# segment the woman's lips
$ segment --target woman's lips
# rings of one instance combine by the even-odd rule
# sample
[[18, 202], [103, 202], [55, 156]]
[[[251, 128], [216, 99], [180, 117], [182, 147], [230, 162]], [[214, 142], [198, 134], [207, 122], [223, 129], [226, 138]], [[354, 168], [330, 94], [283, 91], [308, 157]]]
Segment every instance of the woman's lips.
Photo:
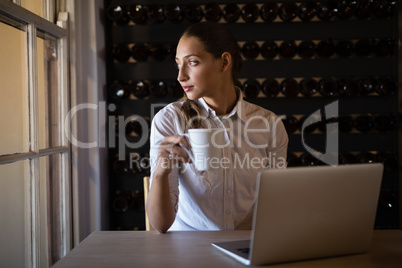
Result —
[[189, 90], [193, 89], [193, 86], [183, 86], [183, 90], [186, 92], [191, 91]]

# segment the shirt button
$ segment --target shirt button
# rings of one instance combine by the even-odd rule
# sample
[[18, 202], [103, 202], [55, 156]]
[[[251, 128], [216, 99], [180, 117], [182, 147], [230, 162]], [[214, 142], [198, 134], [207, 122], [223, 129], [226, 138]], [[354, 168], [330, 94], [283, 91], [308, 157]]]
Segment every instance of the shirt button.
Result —
[[231, 194], [232, 193], [231, 189], [227, 189], [226, 192], [227, 194]]
[[226, 210], [225, 213], [226, 215], [230, 215], [231, 214], [230, 210]]

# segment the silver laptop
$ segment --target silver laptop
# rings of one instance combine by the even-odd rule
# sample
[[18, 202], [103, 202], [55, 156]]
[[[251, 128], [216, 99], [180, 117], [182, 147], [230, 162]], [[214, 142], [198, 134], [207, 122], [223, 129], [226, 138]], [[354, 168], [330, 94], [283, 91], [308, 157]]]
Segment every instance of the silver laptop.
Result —
[[327, 166], [289, 168], [284, 170], [265, 170], [259, 174], [257, 185], [257, 200], [254, 209], [252, 233], [250, 240], [212, 243], [212, 245], [247, 265], [259, 265], [337, 256], [367, 252], [370, 249], [383, 171], [383, 164], [356, 164], [333, 167]]

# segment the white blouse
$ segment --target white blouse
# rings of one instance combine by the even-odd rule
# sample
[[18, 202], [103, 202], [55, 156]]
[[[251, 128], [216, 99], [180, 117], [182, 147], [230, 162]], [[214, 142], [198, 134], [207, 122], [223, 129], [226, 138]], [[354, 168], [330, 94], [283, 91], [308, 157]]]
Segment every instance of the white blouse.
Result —
[[[218, 230], [251, 229], [253, 209], [258, 171], [264, 168], [286, 168], [286, 162], [288, 139], [286, 131], [280, 118], [272, 112], [254, 104], [244, 101], [240, 90], [239, 99], [232, 112], [219, 118], [201, 97], [197, 100], [203, 120], [207, 120], [206, 124], [214, 128], [226, 128], [225, 138], [228, 145], [222, 148], [222, 160], [219, 164], [221, 168], [202, 172], [198, 171], [193, 164], [182, 164], [175, 167], [169, 175], [169, 183], [172, 203], [175, 205], [176, 213], [175, 221], [169, 230]], [[186, 129], [183, 116], [179, 110], [183, 102], [175, 102], [166, 106], [156, 114], [152, 121], [150, 143], [151, 175], [151, 184], [156, 161], [158, 154], [158, 146], [165, 136], [182, 135]]]

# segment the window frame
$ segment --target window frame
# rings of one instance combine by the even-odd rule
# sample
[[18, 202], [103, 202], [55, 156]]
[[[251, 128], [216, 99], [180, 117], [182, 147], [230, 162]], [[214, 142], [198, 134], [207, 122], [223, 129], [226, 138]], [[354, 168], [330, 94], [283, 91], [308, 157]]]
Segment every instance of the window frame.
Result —
[[[25, 260], [27, 267], [41, 267], [50, 265], [59, 258], [67, 254], [71, 248], [71, 195], [71, 150], [65, 124], [61, 123], [68, 112], [70, 105], [68, 74], [68, 48], [67, 13], [63, 13], [58, 16], [63, 19], [55, 24], [21, 7], [19, 0], [10, 1], [0, 0], [0, 21], [25, 31], [27, 43], [28, 82], [29, 128], [29, 145], [28, 152], [16, 152], [12, 154], [0, 155], [0, 165], [21, 161], [29, 160], [30, 173], [29, 187], [26, 196], [25, 207], [27, 216], [25, 220], [26, 246]], [[55, 133], [60, 138], [58, 146], [39, 149], [39, 131], [37, 65], [37, 59], [36, 55], [37, 47], [36, 41], [38, 37], [47, 37], [43, 39], [53, 39], [57, 45], [58, 81], [57, 85], [58, 93], [52, 101], [57, 102], [57, 112], [59, 123]], [[56, 246], [57, 256], [50, 256], [51, 263], [40, 263], [40, 252], [48, 249], [41, 248], [40, 241], [40, 197], [39, 193], [40, 185], [40, 158], [59, 154], [61, 167], [59, 171], [59, 193], [56, 207], [47, 214], [56, 217], [58, 231], [48, 238], [50, 247]], [[54, 105], [49, 106], [48, 114], [54, 112]], [[54, 6], [50, 2], [45, 0], [45, 5], [50, 8]], [[46, 9], [47, 17], [51, 13]]]

